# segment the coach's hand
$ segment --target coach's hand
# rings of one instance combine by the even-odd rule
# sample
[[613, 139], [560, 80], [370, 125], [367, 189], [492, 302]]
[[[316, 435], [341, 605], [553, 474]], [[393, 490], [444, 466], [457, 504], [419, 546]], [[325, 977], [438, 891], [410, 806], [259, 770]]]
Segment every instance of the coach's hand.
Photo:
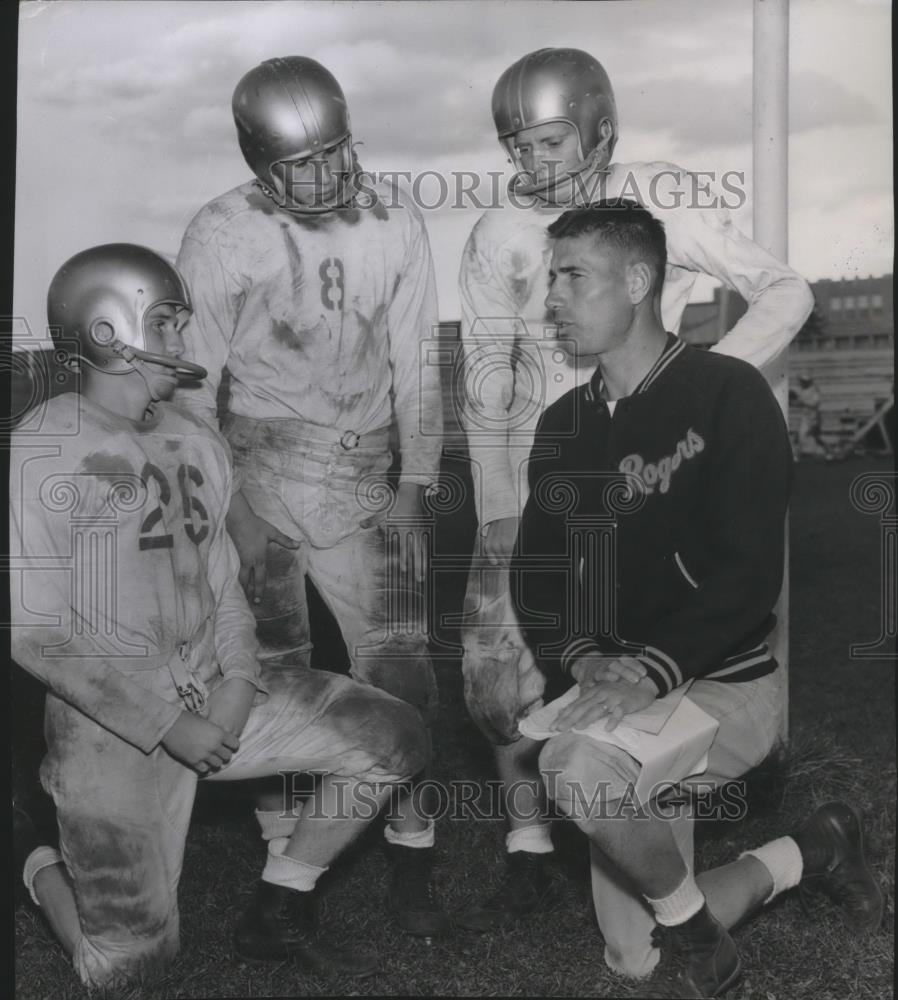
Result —
[[266, 561], [268, 545], [274, 543], [290, 549], [298, 549], [300, 542], [290, 538], [254, 512], [242, 494], [240, 491], [233, 496], [226, 521], [228, 531], [236, 547], [240, 561], [239, 581], [250, 601], [260, 603], [264, 592], [266, 577]]
[[647, 673], [646, 667], [632, 656], [606, 656], [596, 653], [590, 653], [576, 659], [570, 669], [570, 673], [583, 689], [595, 684], [619, 681], [637, 684]]
[[483, 540], [483, 551], [491, 565], [507, 567], [513, 552], [519, 528], [520, 518], [516, 517], [505, 517], [488, 522]]
[[626, 681], [606, 682], [591, 685], [581, 692], [578, 698], [559, 713], [554, 726], [562, 732], [587, 726], [602, 719], [607, 719], [605, 731], [613, 731], [624, 716], [648, 707], [658, 696], [658, 691], [653, 681], [646, 677], [635, 684]]
[[256, 690], [255, 686], [243, 677], [233, 677], [222, 681], [208, 698], [208, 719], [239, 739], [245, 726], [254, 702]]
[[202, 776], [218, 771], [230, 761], [233, 754], [239, 747], [239, 739], [228, 732], [220, 726], [204, 718], [183, 710], [178, 718], [162, 739], [162, 746], [173, 757]]
[[424, 581], [426, 573], [427, 551], [423, 499], [424, 487], [414, 483], [399, 483], [395, 503], [390, 513], [388, 525], [398, 536], [398, 551], [393, 551], [398, 559], [401, 572], [420, 583]]

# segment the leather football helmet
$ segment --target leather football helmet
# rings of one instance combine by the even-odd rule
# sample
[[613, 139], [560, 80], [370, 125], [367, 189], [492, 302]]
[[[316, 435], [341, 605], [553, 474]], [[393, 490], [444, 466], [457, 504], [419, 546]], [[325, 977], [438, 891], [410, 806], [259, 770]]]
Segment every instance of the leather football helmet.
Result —
[[[241, 150], [248, 165], [269, 193], [273, 194], [282, 206], [297, 212], [323, 212], [348, 203], [357, 192], [353, 180], [358, 168], [352, 153], [351, 124], [345, 96], [335, 77], [323, 66], [313, 59], [301, 56], [288, 56], [266, 60], [244, 75], [235, 88], [232, 100], [232, 109]], [[319, 154], [342, 143], [342, 192], [337, 204], [304, 205], [287, 196], [283, 178], [274, 168], [277, 164]]]
[[[607, 74], [599, 62], [586, 52], [571, 48], [543, 48], [524, 56], [503, 72], [494, 89], [492, 100], [492, 114], [500, 141], [519, 173], [524, 173], [515, 145], [515, 135], [523, 129], [558, 121], [571, 125], [577, 131], [581, 161], [572, 173], [578, 173], [591, 166], [593, 153], [602, 141], [601, 126], [606, 120], [612, 124], [612, 137], [607, 149], [610, 156], [618, 136], [618, 119], [612, 87]], [[518, 189], [527, 194], [527, 187], [518, 185]]]
[[148, 248], [131, 244], [107, 244], [85, 250], [72, 257], [57, 271], [48, 290], [47, 311], [50, 328], [60, 328], [64, 337], [77, 340], [82, 360], [101, 372], [120, 373], [142, 368], [141, 361], [174, 368], [181, 377], [203, 378], [208, 374], [202, 366], [170, 356], [148, 351], [144, 319], [152, 307], [169, 303], [179, 309], [191, 311], [189, 292], [178, 271], [162, 257]]

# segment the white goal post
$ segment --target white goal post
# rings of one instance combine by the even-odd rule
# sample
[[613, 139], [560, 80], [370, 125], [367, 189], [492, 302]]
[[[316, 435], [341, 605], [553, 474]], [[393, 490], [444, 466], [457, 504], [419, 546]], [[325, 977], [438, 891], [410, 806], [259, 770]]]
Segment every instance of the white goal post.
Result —
[[[788, 63], [789, 47], [789, 0], [753, 0], [753, 240], [782, 260], [788, 261], [788, 147], [789, 113]], [[787, 528], [786, 533], [786, 574], [776, 613], [779, 622], [772, 637], [772, 650], [784, 672], [786, 696], [781, 724], [781, 735], [784, 740], [788, 737], [789, 541]], [[765, 372], [788, 421], [788, 349], [776, 360]]]

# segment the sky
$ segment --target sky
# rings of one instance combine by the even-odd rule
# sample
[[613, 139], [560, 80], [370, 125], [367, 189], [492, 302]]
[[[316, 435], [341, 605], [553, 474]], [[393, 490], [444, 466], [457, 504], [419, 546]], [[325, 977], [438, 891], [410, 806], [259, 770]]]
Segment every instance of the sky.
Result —
[[[738, 225], [751, 234], [752, 0], [624, 0], [602, 3], [569, 3], [564, 0], [430, 0], [426, 2], [192, 2], [188, 0], [27, 0], [20, 7], [14, 306], [19, 347], [46, 337], [45, 293], [54, 272], [69, 256], [91, 245], [115, 241], [138, 242], [174, 256], [189, 220], [206, 201], [251, 177], [237, 145], [229, 103], [239, 77], [265, 58], [291, 54], [310, 55], [332, 70], [346, 93], [362, 165], [370, 171], [508, 171], [490, 116], [491, 90], [502, 71], [524, 53], [547, 45], [582, 47], [601, 61], [614, 85], [620, 123], [616, 161], [667, 160], [697, 171], [744, 171], [748, 201], [734, 213]], [[891, 10], [887, 0], [792, 0], [790, 17], [789, 262], [809, 280], [892, 272]], [[436, 267], [441, 319], [459, 318], [456, 282], [461, 249], [480, 211], [447, 207], [424, 211]], [[430, 204], [437, 188], [423, 184], [419, 191]], [[712, 286], [699, 282], [694, 298], [708, 297]]]

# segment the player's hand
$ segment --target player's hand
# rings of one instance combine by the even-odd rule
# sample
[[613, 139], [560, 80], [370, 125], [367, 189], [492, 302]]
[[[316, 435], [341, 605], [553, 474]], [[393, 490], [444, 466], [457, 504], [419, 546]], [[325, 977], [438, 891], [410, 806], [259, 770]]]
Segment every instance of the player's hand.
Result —
[[237, 550], [240, 561], [239, 581], [250, 601], [260, 604], [264, 592], [266, 577], [266, 562], [268, 546], [273, 543], [295, 550], [302, 543], [291, 538], [257, 515], [239, 491], [233, 497], [227, 517], [227, 528]]
[[207, 719], [221, 727], [239, 740], [252, 708], [255, 697], [256, 687], [243, 677], [233, 677], [222, 681], [209, 697], [207, 704], [208, 710]]
[[621, 681], [636, 684], [647, 674], [646, 667], [632, 656], [606, 656], [596, 653], [590, 653], [576, 659], [570, 669], [571, 674], [583, 690], [594, 684]]
[[178, 718], [162, 739], [161, 744], [170, 755], [202, 776], [218, 771], [229, 763], [233, 754], [239, 747], [239, 739], [220, 726], [200, 716], [183, 710]]
[[591, 685], [581, 692], [579, 697], [558, 714], [554, 727], [562, 732], [574, 729], [579, 729], [606, 718], [605, 731], [613, 731], [624, 716], [648, 707], [659, 695], [654, 683], [647, 677], [634, 684], [624, 681], [606, 682]]
[[488, 522], [486, 533], [483, 540], [483, 551], [491, 565], [507, 567], [514, 549], [519, 527], [520, 517], [505, 517]]
[[391, 537], [394, 531], [398, 536], [398, 551], [394, 552], [399, 561], [400, 572], [408, 578], [412, 578], [419, 584], [425, 580], [427, 564], [427, 551], [423, 499], [424, 486], [408, 482], [399, 484], [395, 501], [388, 520]]

